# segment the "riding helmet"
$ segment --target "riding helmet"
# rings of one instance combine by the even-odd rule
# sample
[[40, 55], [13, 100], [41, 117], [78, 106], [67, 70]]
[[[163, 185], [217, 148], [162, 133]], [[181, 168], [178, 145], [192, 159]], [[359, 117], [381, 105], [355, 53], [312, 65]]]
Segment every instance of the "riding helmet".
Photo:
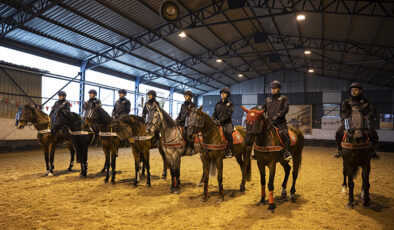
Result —
[[362, 85], [360, 83], [356, 82], [355, 82], [351, 84], [349, 88], [350, 89], [354, 88], [358, 88], [359, 90], [363, 90]]
[[227, 93], [230, 97], [230, 95], [231, 93], [229, 88], [227, 87], [223, 87], [222, 89], [221, 87], [220, 94], [223, 92]]
[[148, 96], [150, 94], [154, 97], [156, 97], [156, 92], [153, 90], [149, 90], [147, 94]]
[[277, 80], [275, 80], [270, 83], [270, 88], [281, 88], [281, 83]]
[[90, 91], [87, 93], [92, 94], [93, 94], [97, 95], [97, 91], [94, 89], [90, 89], [92, 90], [88, 90]]
[[184, 95], [189, 95], [192, 99], [193, 97], [193, 93], [189, 90], [188, 90], [184, 92]]
[[59, 96], [63, 96], [66, 97], [66, 92], [64, 91], [58, 91], [57, 95]]
[[119, 94], [122, 93], [126, 95], [127, 95], [127, 91], [124, 89], [120, 89], [118, 92]]

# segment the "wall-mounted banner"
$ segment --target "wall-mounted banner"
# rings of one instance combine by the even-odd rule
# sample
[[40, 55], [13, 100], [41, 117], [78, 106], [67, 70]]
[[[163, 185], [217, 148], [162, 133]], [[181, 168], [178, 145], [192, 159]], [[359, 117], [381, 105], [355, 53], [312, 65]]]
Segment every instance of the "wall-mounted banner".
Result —
[[292, 125], [297, 128], [300, 129], [303, 134], [312, 134], [312, 105], [290, 105], [288, 115], [287, 113], [286, 118], [288, 125]]

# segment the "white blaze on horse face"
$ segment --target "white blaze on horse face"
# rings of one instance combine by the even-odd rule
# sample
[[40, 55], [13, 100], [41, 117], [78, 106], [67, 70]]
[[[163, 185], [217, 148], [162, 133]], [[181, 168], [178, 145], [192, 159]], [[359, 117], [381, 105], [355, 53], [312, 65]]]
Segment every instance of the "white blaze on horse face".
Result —
[[252, 111], [251, 116], [254, 117], [255, 115], [254, 111], [253, 113]]

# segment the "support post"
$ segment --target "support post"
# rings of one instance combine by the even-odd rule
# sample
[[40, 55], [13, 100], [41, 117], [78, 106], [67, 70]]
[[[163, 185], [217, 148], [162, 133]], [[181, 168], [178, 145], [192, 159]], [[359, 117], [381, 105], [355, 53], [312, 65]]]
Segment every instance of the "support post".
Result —
[[84, 98], [85, 92], [85, 86], [86, 70], [88, 63], [88, 61], [84, 60], [81, 65], [80, 72], [80, 81], [79, 98], [79, 114], [82, 115], [83, 109]]
[[141, 81], [141, 77], [137, 77], [135, 82], [134, 103], [134, 114], [137, 115], [138, 115], [138, 106], [137, 108], [138, 102], [139, 90], [139, 86]]
[[171, 86], [169, 97], [169, 114], [172, 118], [173, 112], [173, 97], [174, 89], [176, 88], [172, 87]]

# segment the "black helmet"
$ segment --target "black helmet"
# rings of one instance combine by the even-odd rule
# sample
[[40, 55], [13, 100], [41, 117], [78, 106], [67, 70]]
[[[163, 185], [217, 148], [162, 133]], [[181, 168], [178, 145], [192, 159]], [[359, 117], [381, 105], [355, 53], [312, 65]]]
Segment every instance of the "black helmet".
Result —
[[120, 93], [122, 93], [126, 95], [127, 95], [127, 91], [125, 89], [121, 89], [117, 92]]
[[189, 90], [188, 90], [184, 92], [184, 95], [189, 95], [192, 99], [193, 97], [193, 93]]
[[63, 96], [66, 97], [66, 92], [62, 91], [58, 91], [57, 95], [59, 96]]
[[220, 89], [220, 93], [224, 92], [228, 94], [230, 96], [231, 93], [229, 88], [228, 87], [224, 87]]
[[359, 83], [355, 82], [351, 84], [349, 88], [350, 89], [354, 88], [358, 88], [359, 90], [363, 90], [362, 85]]
[[156, 92], [153, 90], [149, 90], [147, 94], [148, 96], [150, 94], [154, 97], [156, 97]]
[[274, 87], [278, 88], [281, 88], [281, 83], [279, 81], [275, 80], [270, 83], [270, 88], [276, 88]]
[[93, 94], [97, 95], [97, 91], [94, 89], [90, 89], [92, 90], [88, 90], [90, 91], [87, 93], [92, 94]]

